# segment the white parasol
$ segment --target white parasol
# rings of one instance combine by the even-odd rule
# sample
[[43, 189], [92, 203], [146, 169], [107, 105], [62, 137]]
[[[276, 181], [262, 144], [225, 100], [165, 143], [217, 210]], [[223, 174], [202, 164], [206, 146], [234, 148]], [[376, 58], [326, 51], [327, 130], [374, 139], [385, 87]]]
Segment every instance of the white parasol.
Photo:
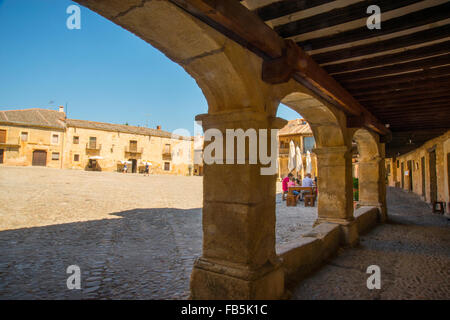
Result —
[[293, 141], [291, 140], [289, 144], [289, 155], [288, 168], [289, 172], [290, 172], [295, 169], [295, 146]]
[[96, 160], [105, 159], [103, 157], [99, 156], [92, 156], [88, 158], [92, 160]]
[[297, 146], [296, 149], [296, 167], [297, 175], [302, 169], [303, 165], [302, 161], [302, 157], [301, 152], [299, 146]]
[[306, 173], [312, 174], [311, 173], [312, 169], [311, 160], [311, 156], [310, 151], [307, 151], [306, 164]]

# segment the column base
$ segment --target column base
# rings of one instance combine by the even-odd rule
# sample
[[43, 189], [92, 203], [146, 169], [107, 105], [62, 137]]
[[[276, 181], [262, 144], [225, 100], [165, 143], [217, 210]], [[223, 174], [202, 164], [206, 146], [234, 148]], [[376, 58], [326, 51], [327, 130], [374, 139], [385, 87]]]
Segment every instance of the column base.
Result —
[[349, 220], [345, 219], [333, 218], [319, 218], [315, 221], [314, 226], [315, 226], [321, 223], [332, 223], [340, 225], [341, 233], [341, 243], [346, 246], [355, 246], [359, 244], [359, 236], [358, 227], [357, 223], [355, 219]]
[[268, 300], [281, 299], [285, 298], [286, 294], [284, 286], [284, 272], [280, 264], [274, 265], [269, 263], [257, 270], [251, 270], [245, 266], [233, 264], [225, 264], [203, 258], [198, 258], [195, 263], [191, 277], [190, 287], [191, 289], [191, 299], [200, 300]]
[[363, 206], [368, 206], [377, 207], [379, 211], [378, 216], [378, 222], [383, 223], [385, 223], [387, 220], [387, 210], [386, 206], [381, 203], [377, 202], [359, 201], [359, 205], [362, 207]]

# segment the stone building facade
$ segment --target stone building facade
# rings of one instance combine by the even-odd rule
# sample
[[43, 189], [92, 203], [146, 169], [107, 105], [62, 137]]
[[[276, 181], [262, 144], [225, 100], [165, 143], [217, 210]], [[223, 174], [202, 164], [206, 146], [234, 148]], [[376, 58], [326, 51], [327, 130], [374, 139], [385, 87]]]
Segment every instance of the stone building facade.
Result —
[[410, 152], [395, 158], [388, 158], [385, 160], [386, 164], [387, 183], [391, 186], [398, 187], [417, 194], [425, 201], [429, 203], [438, 201], [446, 203], [446, 212], [450, 214], [450, 129], [446, 133], [434, 139], [428, 141], [418, 148]]
[[72, 119], [67, 119], [62, 106], [59, 111], [40, 109], [31, 109], [8, 111], [0, 111], [0, 162], [8, 165], [29, 166], [33, 165], [72, 169], [107, 171], [122, 171], [125, 163], [129, 172], [135, 173], [142, 172], [148, 162], [151, 173], [164, 174], [189, 175], [193, 174], [193, 142], [191, 137], [176, 136], [159, 128], [155, 129]]

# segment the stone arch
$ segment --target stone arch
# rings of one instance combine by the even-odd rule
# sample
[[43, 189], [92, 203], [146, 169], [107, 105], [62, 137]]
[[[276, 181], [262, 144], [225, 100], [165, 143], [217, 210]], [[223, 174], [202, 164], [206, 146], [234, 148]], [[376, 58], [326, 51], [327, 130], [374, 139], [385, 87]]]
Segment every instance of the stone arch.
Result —
[[359, 159], [365, 161], [375, 159], [381, 156], [380, 153], [378, 139], [379, 139], [377, 135], [363, 128], [355, 130], [353, 134], [353, 139], [357, 145], [359, 155]]
[[379, 208], [380, 220], [385, 220], [386, 216], [385, 181], [384, 153], [383, 146], [379, 141], [379, 136], [363, 128], [360, 128], [350, 132], [354, 141], [356, 142], [358, 150], [358, 169], [359, 191], [359, 206], [373, 206]]
[[281, 103], [296, 111], [308, 122], [315, 137], [317, 148], [343, 146], [348, 145], [345, 132], [345, 115], [334, 107], [318, 99], [308, 90], [292, 80], [285, 85], [278, 86], [275, 90], [279, 100], [272, 112], [276, 114], [279, 104]]
[[[279, 103], [283, 103], [303, 116], [310, 125], [316, 141], [316, 147], [313, 151], [317, 158], [318, 178], [318, 217], [316, 224], [327, 222], [337, 223], [344, 226], [344, 242], [351, 244], [357, 241], [357, 233], [356, 226], [353, 221], [352, 178], [351, 149], [351, 141], [347, 133], [347, 118], [344, 112], [320, 98], [308, 89], [293, 80], [285, 84], [279, 85], [274, 89]], [[272, 112], [276, 113], [276, 107]]]
[[252, 108], [259, 111], [265, 111], [267, 101], [266, 97], [271, 88], [261, 80], [261, 74], [262, 62], [260, 58], [250, 53], [244, 48], [168, 1], [153, 1], [131, 0], [112, 1], [96, 0], [75, 0], [80, 4], [101, 15], [127, 30], [133, 33], [160, 51], [173, 61], [181, 66], [194, 78], [201, 89], [207, 100], [209, 113], [240, 108]]
[[[284, 126], [284, 121], [270, 117], [269, 110], [273, 110], [278, 102], [273, 97], [273, 86], [262, 81], [262, 59], [189, 14], [169, 1], [153, 0], [75, 0], [136, 35], [156, 48], [180, 66], [194, 78], [208, 101], [208, 114], [197, 116], [196, 120], [201, 120], [204, 129], [214, 129], [224, 133], [226, 129], [266, 129]], [[261, 164], [225, 165], [215, 163], [204, 165], [203, 187], [204, 191], [202, 216], [203, 228], [203, 245], [201, 258], [196, 260], [191, 277], [191, 299], [269, 299], [280, 298], [284, 293], [284, 274], [275, 252], [275, 198], [275, 175], [260, 175]]]

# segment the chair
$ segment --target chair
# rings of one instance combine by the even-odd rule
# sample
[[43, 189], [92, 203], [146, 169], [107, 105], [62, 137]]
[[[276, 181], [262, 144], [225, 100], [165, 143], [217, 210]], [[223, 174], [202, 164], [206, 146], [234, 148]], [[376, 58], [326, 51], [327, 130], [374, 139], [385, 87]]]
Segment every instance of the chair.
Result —
[[433, 213], [437, 213], [444, 214], [444, 203], [439, 201], [437, 201], [432, 203], [432, 211]]
[[314, 207], [315, 205], [315, 195], [311, 195], [313, 194], [309, 195], [305, 195], [304, 198], [304, 206], [307, 207]]

